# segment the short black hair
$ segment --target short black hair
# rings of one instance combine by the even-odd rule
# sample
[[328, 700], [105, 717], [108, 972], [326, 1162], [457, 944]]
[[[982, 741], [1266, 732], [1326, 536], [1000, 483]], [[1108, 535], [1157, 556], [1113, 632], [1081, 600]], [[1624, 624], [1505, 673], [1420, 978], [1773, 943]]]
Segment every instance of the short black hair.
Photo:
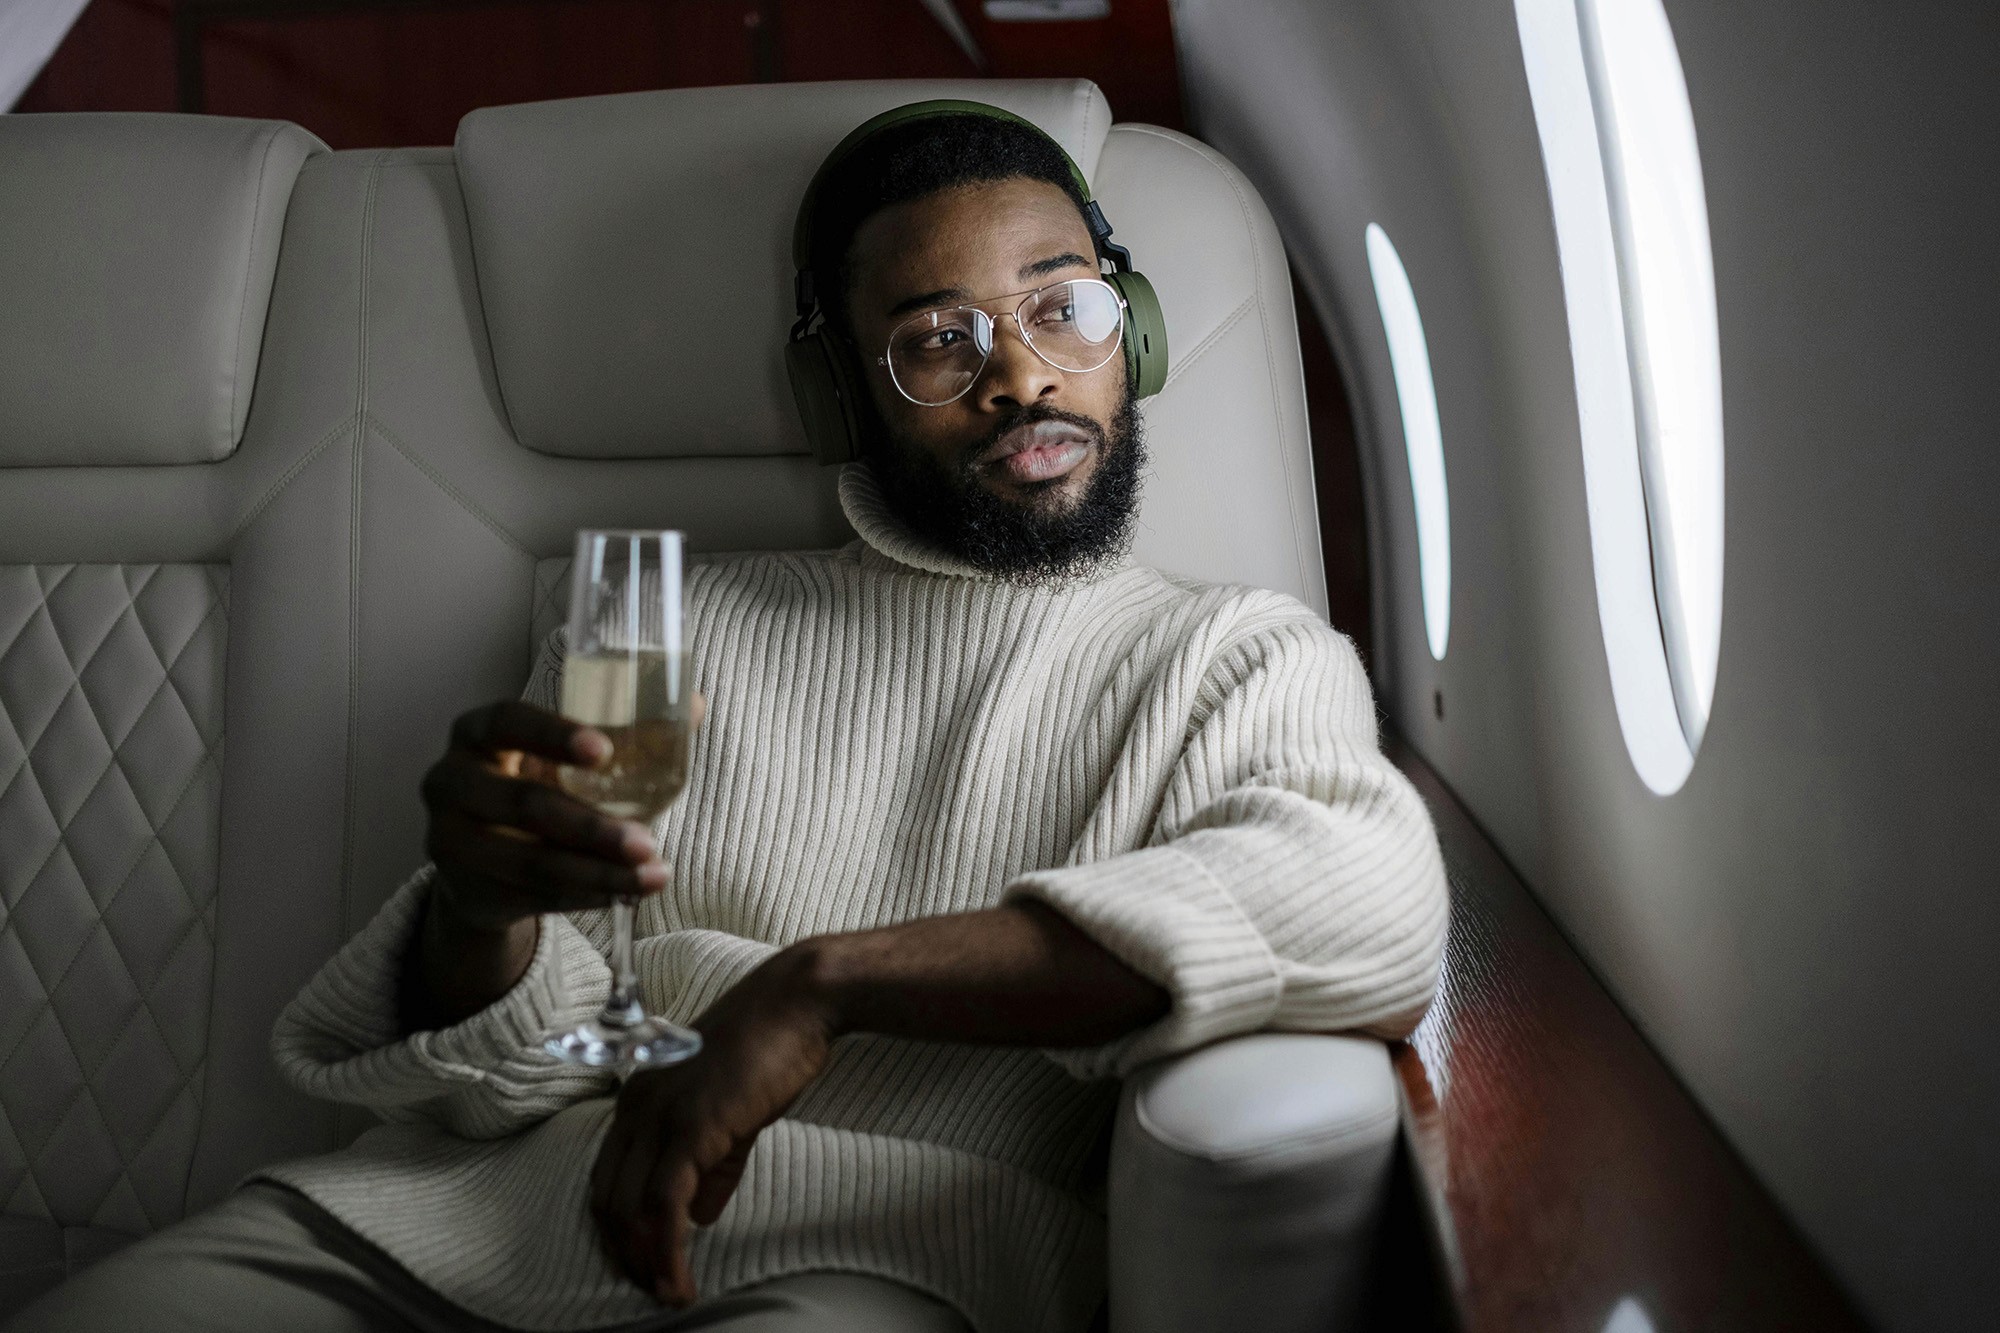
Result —
[[965, 112], [950, 112], [893, 125], [875, 134], [847, 156], [820, 185], [812, 220], [809, 262], [821, 311], [844, 333], [849, 332], [847, 296], [852, 274], [848, 256], [856, 233], [868, 219], [887, 208], [952, 188], [1021, 178], [1042, 181], [1064, 190], [1088, 225], [1087, 197], [1081, 192], [1067, 156], [1055, 142], [1039, 130], [1008, 119]]

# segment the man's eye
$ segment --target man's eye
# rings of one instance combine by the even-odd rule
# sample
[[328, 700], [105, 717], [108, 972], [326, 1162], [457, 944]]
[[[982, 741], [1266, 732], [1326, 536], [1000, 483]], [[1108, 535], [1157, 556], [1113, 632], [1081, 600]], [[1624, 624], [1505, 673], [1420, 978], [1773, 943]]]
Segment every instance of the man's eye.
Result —
[[942, 328], [928, 331], [916, 338], [911, 345], [913, 350], [924, 353], [934, 353], [952, 350], [969, 339], [963, 330], [956, 328]]
[[1040, 312], [1037, 322], [1044, 326], [1054, 326], [1075, 323], [1075, 308], [1073, 303], [1067, 302], [1046, 307]]

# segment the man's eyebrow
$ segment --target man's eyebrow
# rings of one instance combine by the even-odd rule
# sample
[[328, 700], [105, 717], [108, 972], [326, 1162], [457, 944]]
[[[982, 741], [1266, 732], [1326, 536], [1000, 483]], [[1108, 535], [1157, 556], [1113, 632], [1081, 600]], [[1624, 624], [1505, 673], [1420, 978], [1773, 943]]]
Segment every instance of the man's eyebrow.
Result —
[[887, 313], [892, 318], [932, 307], [961, 303], [970, 299], [970, 292], [962, 287], [951, 287], [908, 297], [892, 306]]
[[1017, 275], [1020, 281], [1028, 281], [1071, 267], [1086, 267], [1095, 272], [1097, 266], [1076, 253], [1067, 252], [1062, 254], [1039, 260], [1022, 267]]

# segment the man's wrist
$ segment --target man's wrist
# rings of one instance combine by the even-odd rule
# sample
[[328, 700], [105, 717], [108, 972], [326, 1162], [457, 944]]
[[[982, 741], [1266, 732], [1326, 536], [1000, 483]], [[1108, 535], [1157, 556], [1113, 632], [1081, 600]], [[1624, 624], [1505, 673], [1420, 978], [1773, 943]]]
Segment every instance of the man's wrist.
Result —
[[523, 917], [495, 917], [488, 913], [469, 909], [442, 870], [434, 868], [425, 916], [427, 929], [470, 943], [491, 943], [517, 934], [526, 926], [533, 926], [539, 935], [538, 916], [533, 914]]
[[540, 923], [538, 915], [488, 926], [466, 920], [457, 913], [442, 875], [432, 882], [420, 919], [413, 952], [402, 968], [400, 1006], [406, 1032], [444, 1028], [473, 1015], [505, 994], [528, 968], [540, 943]]
[[829, 1040], [854, 1030], [851, 976], [843, 935], [821, 935], [800, 940], [778, 952], [769, 965], [788, 1000], [798, 1005], [822, 1026]]

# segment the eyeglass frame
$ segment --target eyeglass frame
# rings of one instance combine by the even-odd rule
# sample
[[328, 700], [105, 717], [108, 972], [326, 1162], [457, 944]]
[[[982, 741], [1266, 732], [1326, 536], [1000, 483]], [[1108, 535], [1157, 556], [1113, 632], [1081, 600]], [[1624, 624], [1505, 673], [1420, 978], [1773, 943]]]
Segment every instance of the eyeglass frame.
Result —
[[[997, 341], [999, 318], [985, 311], [983, 305], [1021, 297], [1012, 309], [1002, 313], [1014, 321], [1020, 341], [1041, 361], [1064, 374], [1089, 374], [1101, 369], [1115, 357], [1122, 346], [1129, 309], [1128, 302], [1111, 282], [1100, 276], [1092, 278], [1072, 278], [1016, 293], [1001, 294], [975, 301], [913, 313], [895, 326], [877, 364], [887, 370], [892, 384], [905, 399], [915, 405], [927, 407], [946, 407], [970, 393], [991, 360]], [[891, 357], [896, 338], [903, 328], [927, 316], [933, 318], [959, 310], [969, 310], [986, 318], [995, 331], [979, 366], [962, 390], [950, 398], [932, 404], [918, 399], [900, 384]], [[1109, 291], [1119, 310], [1117, 326], [1105, 358], [1087, 369], [1072, 369], [1057, 364], [1036, 346], [1021, 320], [1020, 313], [1034, 298], [1057, 287], [1077, 283], [1091, 283]]]

